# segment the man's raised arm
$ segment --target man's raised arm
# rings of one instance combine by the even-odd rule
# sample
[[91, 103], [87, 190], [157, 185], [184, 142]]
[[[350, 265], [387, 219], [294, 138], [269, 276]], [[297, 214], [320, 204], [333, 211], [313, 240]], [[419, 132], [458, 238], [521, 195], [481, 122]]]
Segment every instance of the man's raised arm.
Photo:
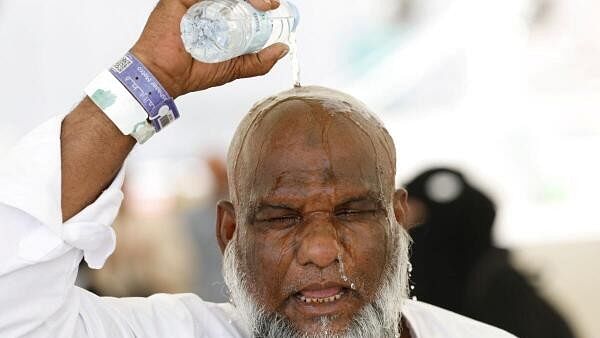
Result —
[[[64, 118], [56, 117], [27, 135], [3, 157], [0, 166], [0, 281], [0, 337], [82, 337], [86, 336], [103, 337], [130, 336], [131, 328], [122, 315], [116, 315], [114, 304], [73, 286], [82, 256], [92, 268], [100, 268], [115, 246], [114, 231], [109, 227], [116, 216], [122, 196], [120, 189], [122, 176], [117, 174], [137, 140], [122, 133], [114, 118], [105, 114], [107, 106], [95, 96], [96, 90], [91, 99], [87, 97]], [[130, 50], [131, 55], [141, 63], [140, 68], [152, 74], [169, 95], [161, 91], [161, 99], [169, 96], [176, 98], [184, 94], [224, 84], [239, 78], [266, 74], [287, 51], [287, 46], [280, 44], [274, 45], [256, 54], [242, 56], [232, 60], [216, 64], [206, 64], [195, 61], [185, 51], [180, 37], [179, 24], [185, 12], [197, 0], [160, 0], [153, 11], [139, 39]], [[116, 87], [129, 101], [129, 108], [118, 111], [119, 116], [129, 118], [137, 109], [145, 114], [145, 111], [120, 83]], [[277, 7], [276, 1], [250, 0], [256, 8], [266, 10]], [[160, 316], [174, 315], [173, 321], [178, 321], [177, 312], [167, 311]], [[112, 85], [117, 79], [107, 72]], [[141, 122], [135, 125], [144, 124], [146, 115], [142, 115]], [[110, 109], [123, 107], [113, 103]]]
[[[161, 0], [152, 13], [140, 38], [133, 47], [131, 51], [153, 74], [173, 98], [192, 92], [224, 84], [239, 78], [249, 77], [266, 74], [277, 61], [287, 53], [287, 46], [279, 44], [267, 48], [257, 54], [247, 55], [228, 61], [216, 64], [206, 64], [193, 60], [185, 50], [180, 37], [180, 20], [189, 7], [197, 2], [196, 0]], [[114, 178], [135, 143], [132, 137], [124, 135], [90, 99], [86, 98], [64, 119], [61, 134], [62, 174], [62, 214], [65, 222], [95, 200]], [[278, 1], [251, 0], [254, 6], [262, 10], [275, 9], [278, 5]]]

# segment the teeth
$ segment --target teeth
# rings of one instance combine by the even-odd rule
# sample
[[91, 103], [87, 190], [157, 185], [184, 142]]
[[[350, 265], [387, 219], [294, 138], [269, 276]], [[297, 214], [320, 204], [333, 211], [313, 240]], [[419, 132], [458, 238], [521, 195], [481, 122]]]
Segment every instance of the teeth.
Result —
[[340, 293], [333, 296], [324, 298], [312, 298], [299, 295], [298, 298], [302, 301], [309, 304], [312, 303], [323, 303], [332, 302], [341, 298], [342, 294], [343, 293]]

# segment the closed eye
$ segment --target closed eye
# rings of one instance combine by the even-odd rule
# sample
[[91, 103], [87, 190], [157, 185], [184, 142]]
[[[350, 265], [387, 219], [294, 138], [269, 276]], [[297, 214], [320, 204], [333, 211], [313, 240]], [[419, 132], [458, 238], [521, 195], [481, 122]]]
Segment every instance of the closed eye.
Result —
[[254, 215], [254, 221], [268, 227], [286, 227], [294, 225], [301, 222], [302, 218], [299, 212], [292, 207], [285, 205], [262, 204], [257, 209], [257, 211]]
[[262, 221], [271, 224], [269, 225], [288, 226], [292, 226], [297, 224], [301, 222], [302, 218], [300, 216], [296, 215], [286, 215], [284, 216], [272, 217], [264, 220]]
[[374, 214], [378, 211], [374, 209], [361, 210], [353, 209], [344, 209], [337, 212], [336, 211], [336, 216], [339, 217], [345, 218], [349, 218], [361, 216], [372, 215]]

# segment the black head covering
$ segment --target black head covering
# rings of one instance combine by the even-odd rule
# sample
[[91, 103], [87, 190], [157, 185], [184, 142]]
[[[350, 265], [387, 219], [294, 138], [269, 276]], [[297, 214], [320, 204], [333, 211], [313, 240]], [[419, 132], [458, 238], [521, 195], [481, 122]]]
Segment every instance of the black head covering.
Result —
[[491, 238], [495, 212], [494, 203], [480, 191], [470, 185], [460, 172], [446, 168], [435, 168], [422, 173], [406, 185], [410, 198], [417, 199], [425, 205], [427, 215], [424, 223], [411, 229], [414, 242], [411, 260], [413, 265], [412, 282], [415, 287], [413, 293], [419, 299], [502, 328], [522, 338], [570, 338], [574, 337], [568, 325], [556, 310], [540, 296], [526, 278], [510, 265], [507, 251], [493, 247]]
[[480, 191], [469, 184], [460, 172], [447, 168], [434, 168], [420, 174], [406, 185], [409, 198], [421, 201], [426, 206], [426, 217], [423, 223], [413, 228], [410, 232], [414, 242], [411, 260], [413, 267], [412, 281], [415, 286], [414, 294], [420, 299], [456, 311], [460, 309], [463, 290], [470, 270], [492, 245], [492, 228], [496, 214], [494, 203]]

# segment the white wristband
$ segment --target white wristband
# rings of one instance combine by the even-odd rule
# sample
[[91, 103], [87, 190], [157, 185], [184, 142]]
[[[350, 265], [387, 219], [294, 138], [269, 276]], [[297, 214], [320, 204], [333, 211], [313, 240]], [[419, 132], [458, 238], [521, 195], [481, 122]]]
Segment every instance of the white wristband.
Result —
[[143, 143], [153, 136], [155, 132], [154, 128], [148, 121], [148, 115], [144, 109], [129, 91], [122, 85], [120, 81], [111, 74], [108, 70], [104, 70], [85, 88], [85, 92], [92, 101], [102, 110], [124, 135], [130, 135], [135, 138], [138, 143]]

